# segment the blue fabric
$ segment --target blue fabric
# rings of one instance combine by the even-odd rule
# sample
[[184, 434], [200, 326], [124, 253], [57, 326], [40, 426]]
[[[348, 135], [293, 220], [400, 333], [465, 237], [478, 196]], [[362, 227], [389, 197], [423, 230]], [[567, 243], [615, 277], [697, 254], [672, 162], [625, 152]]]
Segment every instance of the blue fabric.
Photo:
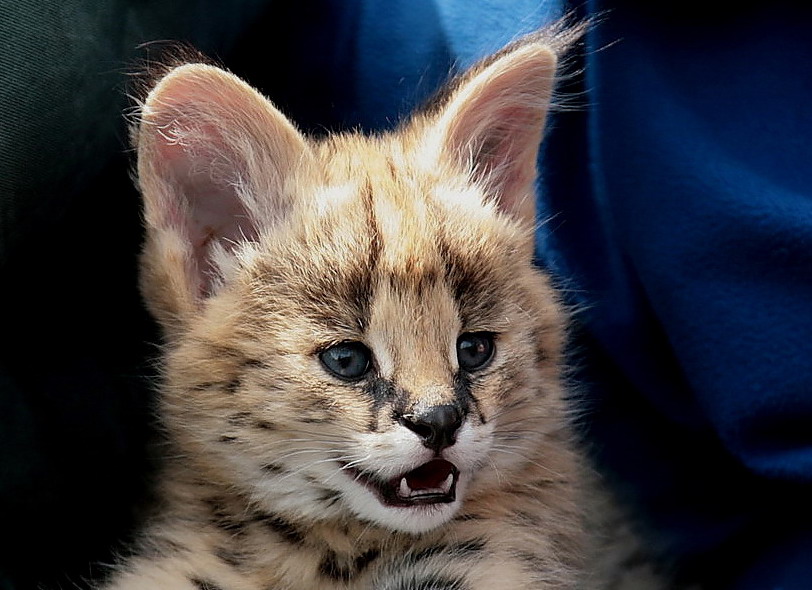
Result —
[[[808, 10], [787, 2], [770, 8], [739, 6], [735, 12], [719, 16], [707, 5], [694, 2], [650, 4], [593, 0], [580, 11], [603, 19], [588, 36], [584, 78], [570, 83], [570, 92], [587, 91], [583, 110], [556, 114], [543, 152], [544, 185], [539, 208], [554, 219], [539, 231], [538, 260], [557, 274], [571, 301], [582, 308], [574, 330], [574, 346], [585, 386], [586, 431], [600, 465], [647, 526], [653, 547], [677, 564], [679, 578], [711, 588], [791, 590], [810, 587], [812, 572], [810, 493], [812, 489], [812, 225], [812, 112], [806, 106], [812, 94], [812, 39]], [[360, 107], [354, 122], [370, 129], [388, 125], [435, 86], [448, 64], [465, 65], [521, 32], [561, 13], [561, 3], [429, 1], [377, 2], [361, 2], [355, 42], [360, 65], [352, 79]]]
[[[576, 301], [590, 306], [580, 318], [584, 373], [593, 410], [591, 432], [601, 462], [633, 498], [667, 555], [679, 559], [683, 575], [713, 587], [808, 588], [812, 577], [812, 554], [797, 550], [812, 527], [809, 503], [812, 480], [812, 280], [812, 168], [808, 165], [812, 134], [812, 114], [804, 106], [812, 91], [812, 75], [797, 68], [812, 58], [808, 10], [791, 6], [743, 9], [726, 20], [704, 22], [696, 4], [665, 7], [666, 14], [654, 14], [633, 3], [592, 2], [591, 11], [613, 9], [590, 37], [585, 77], [591, 107], [583, 123], [587, 141], [580, 166], [591, 175], [587, 191], [571, 202], [555, 182], [548, 186], [562, 229], [548, 237], [546, 255], [577, 290]], [[749, 561], [759, 573], [759, 586], [752, 585]]]

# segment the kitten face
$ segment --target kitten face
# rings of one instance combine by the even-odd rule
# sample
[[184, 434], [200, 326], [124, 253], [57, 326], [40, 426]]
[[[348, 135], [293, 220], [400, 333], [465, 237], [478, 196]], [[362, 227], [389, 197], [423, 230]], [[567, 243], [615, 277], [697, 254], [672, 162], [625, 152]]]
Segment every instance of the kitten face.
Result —
[[531, 263], [534, 165], [555, 64], [552, 52], [539, 44], [516, 47], [462, 79], [442, 105], [418, 115], [394, 134], [381, 137], [336, 136], [317, 143], [303, 138], [268, 102], [234, 77], [209, 66], [183, 66], [166, 75], [147, 98], [139, 134], [139, 180], [145, 198], [148, 238], [143, 259], [143, 287], [150, 307], [166, 328], [168, 347], [164, 409], [172, 437], [198, 467], [202, 478], [217, 480], [239, 491], [265, 510], [312, 519], [359, 518], [393, 530], [416, 533], [439, 527], [467, 503], [520, 477], [560, 422], [558, 370], [563, 320], [551, 288]]

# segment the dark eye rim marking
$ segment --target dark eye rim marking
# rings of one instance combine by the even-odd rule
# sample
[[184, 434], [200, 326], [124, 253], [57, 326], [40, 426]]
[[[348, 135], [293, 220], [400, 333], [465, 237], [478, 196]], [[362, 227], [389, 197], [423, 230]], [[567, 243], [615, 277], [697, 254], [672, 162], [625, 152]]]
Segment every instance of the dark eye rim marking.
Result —
[[[371, 350], [360, 341], [347, 340], [323, 348], [316, 354], [321, 364], [329, 374], [345, 382], [358, 382], [368, 375], [373, 365], [372, 360], [373, 358]], [[338, 360], [334, 354], [330, 354], [343, 351], [349, 351], [352, 353], [360, 353], [360, 363], [349, 372], [343, 372], [340, 366], [336, 364]]]
[[[458, 364], [461, 370], [469, 373], [483, 370], [489, 366], [495, 357], [496, 349], [496, 341], [499, 334], [489, 331], [462, 332], [457, 339], [456, 347]], [[460, 354], [461, 348], [461, 343], [467, 339], [476, 339], [487, 344], [486, 349], [479, 359], [475, 362], [471, 363], [463, 362], [462, 358]]]

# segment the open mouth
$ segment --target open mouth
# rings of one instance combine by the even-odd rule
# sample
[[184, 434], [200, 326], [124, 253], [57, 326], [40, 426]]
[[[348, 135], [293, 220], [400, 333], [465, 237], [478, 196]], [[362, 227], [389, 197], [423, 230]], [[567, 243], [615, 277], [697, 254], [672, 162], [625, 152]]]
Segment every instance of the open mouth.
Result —
[[459, 472], [455, 465], [443, 459], [433, 459], [415, 469], [383, 482], [375, 478], [368, 473], [348, 468], [348, 473], [375, 493], [383, 505], [396, 507], [406, 507], [454, 502], [456, 495], [456, 488]]

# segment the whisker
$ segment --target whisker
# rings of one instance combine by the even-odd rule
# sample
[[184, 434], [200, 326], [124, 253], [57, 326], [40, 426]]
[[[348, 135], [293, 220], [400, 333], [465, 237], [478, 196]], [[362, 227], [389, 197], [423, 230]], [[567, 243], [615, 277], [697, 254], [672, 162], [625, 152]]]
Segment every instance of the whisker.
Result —
[[[308, 463], [280, 477], [274, 478], [274, 482], [281, 482], [287, 479], [298, 475], [310, 468], [316, 465], [333, 462], [342, 461], [345, 459], [349, 459], [353, 457], [353, 455], [346, 455], [348, 456], [343, 456], [320, 460]], [[333, 473], [325, 482], [335, 475]]]
[[292, 457], [304, 454], [325, 453], [330, 453], [335, 454], [340, 453], [343, 451], [324, 449], [299, 449], [273, 458], [278, 461], [288, 459]]
[[530, 464], [534, 465], [547, 472], [558, 477], [563, 479], [565, 477], [563, 475], [548, 467], [542, 464], [532, 460], [520, 453], [513, 451], [500, 448], [495, 446], [491, 448], [494, 451], [517, 456], [525, 460]]
[[[327, 483], [329, 481], [338, 474], [343, 472], [349, 467], [353, 467], [369, 459], [372, 455], [368, 455], [364, 457], [353, 461], [344, 466], [342, 466], [335, 471], [332, 475], [325, 479], [323, 483]], [[357, 482], [360, 476], [360, 473], [355, 476], [354, 481]]]
[[343, 470], [355, 467], [354, 466], [359, 464], [371, 458], [371, 454], [368, 454], [368, 455], [362, 458], [352, 461], [341, 467], [342, 471]]

